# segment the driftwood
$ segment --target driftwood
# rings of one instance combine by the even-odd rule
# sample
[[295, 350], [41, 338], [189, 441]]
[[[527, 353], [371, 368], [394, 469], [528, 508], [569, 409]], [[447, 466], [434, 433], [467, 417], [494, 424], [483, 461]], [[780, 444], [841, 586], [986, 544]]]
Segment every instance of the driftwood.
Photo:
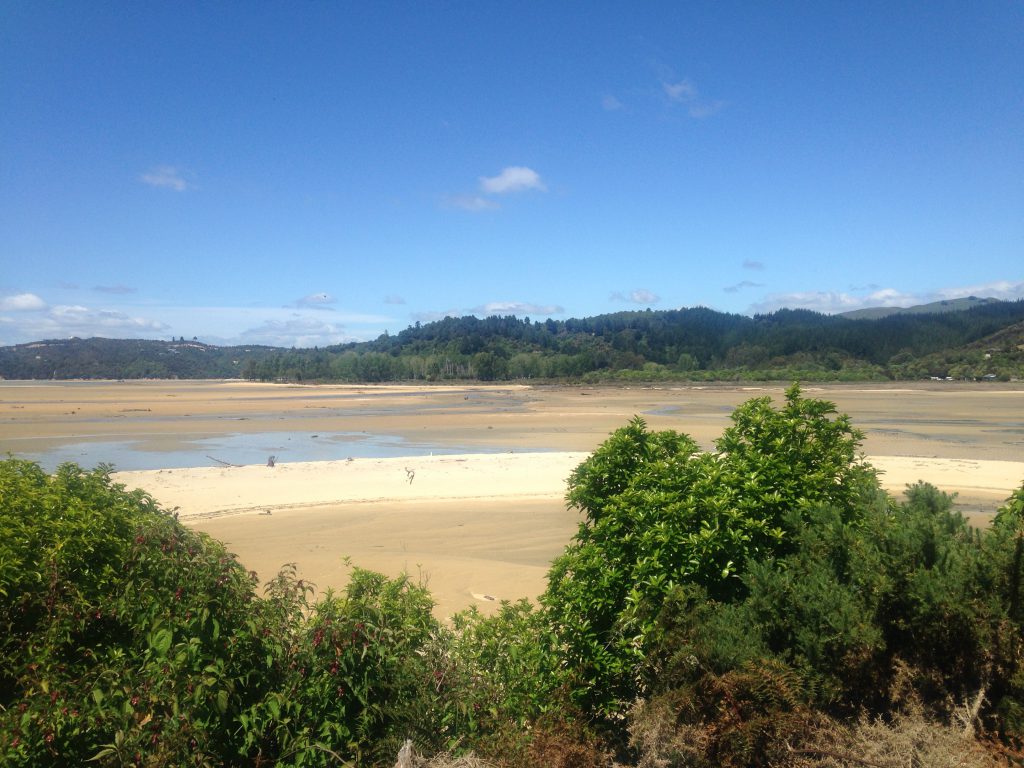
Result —
[[240, 467], [242, 466], [218, 459], [215, 457], [206, 454], [206, 458], [207, 458], [224, 466], [235, 467]]

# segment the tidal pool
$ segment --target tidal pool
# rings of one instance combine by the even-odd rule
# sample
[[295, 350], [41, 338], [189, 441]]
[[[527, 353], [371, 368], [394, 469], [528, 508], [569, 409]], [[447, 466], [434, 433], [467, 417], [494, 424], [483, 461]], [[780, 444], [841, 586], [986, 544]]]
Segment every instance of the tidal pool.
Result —
[[507, 447], [467, 446], [410, 441], [398, 436], [351, 432], [315, 433], [304, 431], [282, 431], [276, 432], [236, 433], [214, 436], [174, 436], [142, 437], [130, 440], [84, 440], [38, 451], [20, 450], [17, 456], [38, 462], [46, 471], [53, 471], [60, 463], [73, 462], [90, 469], [102, 463], [113, 465], [117, 471], [199, 467], [203, 466], [265, 464], [272, 455], [278, 463], [341, 460], [348, 458], [382, 458], [436, 454], [487, 453], [507, 451]]

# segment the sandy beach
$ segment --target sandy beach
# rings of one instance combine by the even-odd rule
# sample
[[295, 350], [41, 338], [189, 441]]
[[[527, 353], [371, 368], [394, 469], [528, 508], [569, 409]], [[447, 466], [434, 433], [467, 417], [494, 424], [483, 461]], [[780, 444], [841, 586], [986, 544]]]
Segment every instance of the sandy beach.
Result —
[[[564, 506], [565, 480], [587, 454], [579, 452], [484, 454], [376, 459], [253, 466], [122, 472], [115, 476], [118, 482], [145, 489], [189, 524], [224, 541], [265, 581], [285, 562], [298, 563], [301, 575], [322, 589], [344, 585], [347, 574], [345, 556], [358, 566], [393, 574], [405, 572], [428, 582], [442, 617], [473, 604], [488, 613], [503, 599], [533, 598], [544, 590], [547, 568], [575, 532], [580, 518]], [[982, 509], [1002, 502], [1016, 478], [1024, 477], [1024, 462], [877, 456], [870, 460], [882, 473], [883, 485], [894, 494], [921, 478], [941, 478]], [[978, 523], [985, 523], [985, 512], [979, 512]]]
[[[547, 567], [571, 538], [579, 523], [578, 513], [564, 507], [565, 481], [573, 469], [616, 428], [640, 414], [652, 428], [685, 431], [710, 450], [737, 405], [754, 396], [781, 398], [783, 387], [700, 386], [615, 388], [503, 386], [391, 387], [299, 386], [219, 382], [0, 382], [0, 451], [32, 456], [75, 445], [73, 459], [86, 466], [121, 458], [144, 459], [152, 469], [117, 472], [116, 481], [144, 489], [189, 524], [220, 539], [266, 581], [285, 563], [296, 562], [300, 575], [324, 590], [345, 585], [348, 571], [343, 560], [394, 575], [405, 571], [428, 582], [441, 617], [472, 604], [490, 612], [503, 599], [533, 598], [544, 590]], [[864, 451], [894, 494], [920, 479], [957, 494], [959, 507], [978, 524], [985, 524], [999, 504], [1024, 480], [1024, 388], [1017, 386], [807, 386], [804, 393], [832, 400], [865, 432]], [[247, 443], [276, 446], [277, 466], [245, 459]], [[323, 451], [335, 457], [328, 460], [304, 460]], [[388, 450], [391, 456], [363, 455]]]

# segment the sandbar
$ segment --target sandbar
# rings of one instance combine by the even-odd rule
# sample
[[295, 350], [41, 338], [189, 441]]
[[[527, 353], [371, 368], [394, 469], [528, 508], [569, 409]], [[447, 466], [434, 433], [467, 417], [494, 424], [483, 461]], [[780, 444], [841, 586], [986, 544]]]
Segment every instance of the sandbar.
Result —
[[[145, 490], [189, 524], [224, 541], [265, 582], [285, 563], [296, 563], [301, 576], [322, 590], [342, 588], [349, 576], [344, 557], [356, 565], [394, 575], [404, 572], [427, 583], [437, 603], [434, 611], [442, 618], [471, 604], [490, 614], [502, 600], [534, 599], [544, 590], [547, 567], [573, 536], [581, 514], [565, 505], [566, 479], [587, 454], [580, 452], [536, 452], [353, 460], [255, 466], [163, 470], [116, 473], [115, 481]], [[981, 526], [1024, 476], [1024, 462], [889, 456], [868, 458], [879, 471], [883, 487], [896, 495], [918, 480], [939, 481], [959, 493], [966, 512]]]

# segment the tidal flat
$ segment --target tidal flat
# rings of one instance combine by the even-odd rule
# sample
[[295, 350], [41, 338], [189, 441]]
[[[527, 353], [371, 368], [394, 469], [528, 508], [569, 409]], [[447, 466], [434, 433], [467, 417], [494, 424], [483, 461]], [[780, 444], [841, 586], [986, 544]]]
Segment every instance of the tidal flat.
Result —
[[[638, 414], [652, 427], [689, 433], [703, 448], [712, 449], [735, 407], [753, 397], [783, 398], [784, 386], [691, 385], [612, 387], [499, 385], [354, 386], [266, 384], [232, 381], [4, 382], [0, 382], [0, 452], [38, 460], [46, 466], [70, 459], [86, 467], [113, 463], [119, 482], [146, 490], [190, 525], [225, 541], [247, 567], [269, 580], [284, 563], [297, 563], [300, 575], [323, 589], [344, 586], [348, 573], [342, 559], [391, 574], [406, 571], [428, 582], [442, 616], [474, 603], [487, 612], [501, 599], [533, 598], [543, 590], [548, 565], [574, 534], [580, 517], [564, 505], [565, 480], [573, 467], [613, 431]], [[804, 386], [804, 394], [833, 401], [865, 435], [863, 450], [893, 494], [919, 479], [958, 494], [958, 507], [977, 524], [984, 525], [1001, 502], [1024, 481], [1024, 385], [926, 382], [918, 384]]]

